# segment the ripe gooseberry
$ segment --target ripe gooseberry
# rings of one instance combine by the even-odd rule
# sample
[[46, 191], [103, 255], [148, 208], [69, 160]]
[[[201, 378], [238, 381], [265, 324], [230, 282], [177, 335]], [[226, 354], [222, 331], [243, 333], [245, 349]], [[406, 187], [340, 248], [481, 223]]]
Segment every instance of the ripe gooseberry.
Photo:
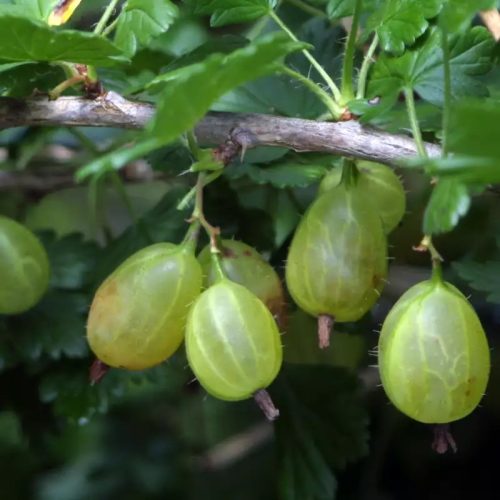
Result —
[[412, 287], [397, 301], [384, 322], [379, 341], [379, 368], [383, 386], [388, 397], [399, 410], [417, 421], [434, 424], [447, 423], [464, 417], [473, 411], [483, 396], [488, 381], [490, 366], [490, 355], [486, 337], [478, 317], [471, 305], [458, 289], [437, 277]]
[[332, 321], [347, 322], [359, 320], [374, 304], [380, 295], [387, 272], [387, 244], [380, 218], [364, 193], [355, 183], [349, 185], [343, 182], [319, 196], [311, 205], [298, 226], [291, 244], [286, 265], [286, 282], [293, 299], [304, 311], [319, 318], [319, 339], [320, 347], [329, 346], [329, 335]]
[[[405, 214], [406, 206], [406, 197], [404, 189], [400, 179], [391, 168], [383, 164], [360, 160], [355, 162], [359, 173], [356, 181], [358, 189], [364, 191], [366, 196], [374, 205], [378, 213], [382, 220], [384, 231], [388, 234], [396, 228]], [[342, 168], [334, 168], [326, 175], [320, 184], [319, 189], [319, 193], [321, 194], [337, 186], [341, 182]]]
[[[226, 276], [231, 280], [244, 286], [257, 296], [270, 310], [280, 326], [285, 324], [286, 306], [283, 289], [280, 278], [272, 266], [252, 247], [242, 242], [234, 240], [222, 240], [218, 245], [220, 252], [220, 264]], [[199, 261], [202, 267], [204, 276], [204, 287], [207, 288], [216, 282], [218, 277], [210, 249], [210, 245], [207, 245], [198, 256]]]
[[222, 400], [233, 401], [243, 400], [261, 393], [275, 378], [282, 364], [282, 347], [278, 327], [270, 312], [263, 302], [246, 288], [227, 279], [221, 279], [199, 296], [189, 313], [186, 330], [186, 350], [190, 366], [202, 386], [212, 395]]
[[167, 243], [159, 243], [144, 248], [127, 259], [102, 283], [95, 295], [89, 314], [87, 328], [87, 339], [92, 350], [100, 360], [110, 366], [135, 370], [139, 370], [151, 367], [165, 360], [175, 352], [183, 340], [185, 325], [189, 307], [202, 290], [202, 275], [201, 268], [191, 249], [186, 246]]
[[46, 291], [49, 283], [50, 269], [47, 253], [41, 243], [33, 233], [21, 224], [7, 217], [0, 216], [0, 314], [16, 314], [24, 312], [34, 306], [41, 298]]

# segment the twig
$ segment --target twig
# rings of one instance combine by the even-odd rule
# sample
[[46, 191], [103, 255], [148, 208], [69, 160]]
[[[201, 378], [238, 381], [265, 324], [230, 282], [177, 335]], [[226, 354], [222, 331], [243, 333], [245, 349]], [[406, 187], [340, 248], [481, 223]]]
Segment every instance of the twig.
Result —
[[0, 192], [15, 189], [43, 193], [57, 190], [74, 185], [74, 172], [68, 172], [61, 174], [37, 175], [26, 172], [6, 171], [0, 171]]
[[224, 469], [244, 458], [249, 454], [267, 442], [271, 441], [273, 434], [272, 427], [269, 423], [263, 422], [241, 433], [235, 435], [221, 442], [209, 450], [197, 460], [198, 464], [203, 468], [210, 469]]
[[[228, 113], [209, 113], [195, 128], [197, 139], [201, 145], [215, 145], [223, 143], [234, 129], [239, 127], [250, 131], [254, 137], [253, 146], [273, 146], [284, 147], [301, 152], [322, 152], [375, 161], [395, 166], [402, 160], [416, 156], [417, 150], [414, 142], [409, 136], [392, 134], [362, 125], [358, 121], [334, 122], [324, 122], [268, 115]], [[79, 126], [112, 127], [130, 129], [142, 129], [154, 115], [154, 107], [150, 104], [130, 101], [113, 92], [109, 92], [105, 97], [92, 100], [76, 97], [62, 97], [53, 102], [45, 98], [37, 98], [22, 100], [4, 97], [0, 98], [0, 129], [22, 126]], [[440, 146], [426, 143], [425, 147], [430, 157], [438, 157], [441, 153]]]
[[[59, 169], [42, 169], [39, 171], [0, 171], [0, 192], [15, 189], [42, 194], [77, 185], [75, 181], [74, 170], [70, 169], [61, 170]], [[147, 172], [143, 175], [127, 176], [125, 171], [124, 181], [128, 184], [133, 183], [147, 182], [156, 179], [156, 180], [164, 178], [158, 171], [152, 176]]]

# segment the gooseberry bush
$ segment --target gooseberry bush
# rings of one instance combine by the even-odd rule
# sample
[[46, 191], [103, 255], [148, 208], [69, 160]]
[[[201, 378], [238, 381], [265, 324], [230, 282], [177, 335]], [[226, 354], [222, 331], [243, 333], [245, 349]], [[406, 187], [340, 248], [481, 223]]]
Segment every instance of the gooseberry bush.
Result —
[[[403, 426], [402, 441], [419, 435], [427, 450], [461, 452], [461, 439], [471, 423], [465, 417], [494, 411], [496, 394], [488, 385], [495, 334], [495, 304], [500, 304], [498, 199], [500, 179], [499, 19], [497, 0], [107, 0], [1, 0], [0, 11], [0, 442], [19, 459], [22, 480], [5, 498], [152, 498], [246, 498], [319, 499], [350, 498], [342, 488], [344, 474], [383, 449], [377, 436], [393, 433], [396, 419]], [[136, 443], [136, 430], [160, 455], [139, 458], [125, 479], [115, 453], [125, 453], [117, 443]], [[101, 446], [101, 462], [76, 442], [111, 430], [128, 410], [131, 427], [116, 434], [114, 447]], [[214, 487], [205, 470], [229, 468], [248, 464], [246, 475], [235, 474], [222, 486]], [[85, 476], [85, 485], [64, 493], [64, 478]], [[251, 458], [262, 447], [274, 450], [274, 473], [269, 476], [269, 457]], [[247, 496], [235, 494], [247, 485], [254, 489]], [[76, 466], [63, 464], [72, 452]], [[121, 476], [120, 483], [98, 479]]]

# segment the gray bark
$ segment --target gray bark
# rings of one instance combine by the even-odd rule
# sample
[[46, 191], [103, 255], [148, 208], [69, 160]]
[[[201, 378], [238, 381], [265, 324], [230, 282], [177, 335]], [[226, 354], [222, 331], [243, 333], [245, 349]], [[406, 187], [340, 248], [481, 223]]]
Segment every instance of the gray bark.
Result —
[[[264, 146], [284, 147], [300, 152], [321, 152], [375, 161], [395, 166], [401, 161], [418, 155], [414, 141], [406, 135], [392, 134], [361, 124], [354, 120], [343, 122], [325, 122], [268, 115], [210, 112], [194, 129], [199, 142], [203, 145], [218, 145], [224, 143], [230, 136], [241, 131], [249, 147]], [[148, 103], [127, 100], [114, 92], [109, 92], [104, 96], [94, 100], [85, 99], [80, 97], [61, 97], [54, 102], [45, 97], [30, 98], [23, 100], [4, 97], [0, 99], [0, 130], [20, 126], [75, 126], [112, 127], [128, 129], [140, 129], [145, 127], [154, 114], [154, 106]], [[430, 157], [440, 156], [441, 148], [437, 145], [426, 143], [426, 148]], [[15, 178], [11, 175], [8, 179], [3, 175], [4, 184], [15, 185]]]

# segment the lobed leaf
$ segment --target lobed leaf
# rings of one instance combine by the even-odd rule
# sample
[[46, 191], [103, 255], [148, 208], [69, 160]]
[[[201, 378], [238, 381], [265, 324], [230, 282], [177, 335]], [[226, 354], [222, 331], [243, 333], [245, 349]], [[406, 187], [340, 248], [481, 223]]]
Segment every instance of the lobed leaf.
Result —
[[91, 33], [72, 30], [64, 30], [56, 31], [40, 22], [22, 17], [10, 15], [1, 15], [0, 20], [0, 57], [5, 61], [16, 61], [20, 62], [37, 61], [57, 62], [62, 61], [101, 66], [111, 66], [126, 60], [121, 50], [105, 38]]
[[166, 32], [177, 18], [179, 13], [178, 7], [169, 0], [128, 0], [125, 5], [119, 17], [114, 40], [116, 46], [121, 48], [129, 57], [136, 53], [139, 47], [146, 46], [152, 38], [162, 33]]
[[231, 167], [231, 171], [227, 173], [230, 178], [236, 178], [242, 176], [247, 176], [258, 184], [269, 184], [277, 188], [296, 187], [306, 187], [319, 181], [326, 173], [328, 169], [325, 165], [303, 164], [284, 161], [286, 162], [266, 167], [261, 167], [249, 164], [243, 164], [236, 167]]
[[366, 454], [367, 450], [367, 428], [368, 420], [359, 395], [359, 386], [355, 376], [341, 368], [327, 366], [285, 365], [281, 375], [272, 388], [273, 399], [282, 412], [275, 425], [278, 462], [279, 485], [281, 497], [287, 500], [297, 500], [305, 498], [325, 499], [334, 497], [336, 482], [333, 469], [340, 468]]
[[[424, 100], [437, 105], [442, 105], [444, 97], [443, 66], [443, 60], [440, 42], [440, 32], [434, 29], [420, 46], [408, 51], [402, 57], [394, 57], [384, 53], [374, 65], [372, 76], [369, 83], [369, 96], [385, 96], [398, 94], [403, 88], [413, 88]], [[494, 41], [490, 33], [484, 27], [476, 27], [462, 35], [450, 37], [450, 58], [452, 97], [456, 99], [467, 96], [484, 96], [489, 94], [485, 85], [473, 77], [487, 73], [491, 68], [491, 54], [494, 47]]]
[[500, 261], [494, 260], [483, 262], [477, 262], [470, 260], [466, 260], [461, 262], [456, 262], [452, 264], [454, 269], [458, 272], [459, 276], [468, 282], [471, 287], [486, 294], [487, 300], [494, 303], [500, 304], [500, 284], [498, 277], [500, 274]]
[[434, 188], [429, 202], [424, 215], [424, 234], [437, 234], [447, 232], [453, 229], [458, 223], [461, 217], [467, 213], [470, 205], [470, 197], [466, 185], [452, 178], [450, 179], [441, 179]]
[[462, 30], [468, 26], [473, 16], [480, 11], [495, 8], [499, 5], [497, 0], [447, 0], [444, 6], [440, 19], [440, 23], [445, 24], [447, 28], [450, 32], [454, 32]]
[[200, 14], [211, 14], [210, 24], [214, 27], [218, 27], [230, 24], [242, 23], [254, 20], [267, 14], [276, 4], [276, 0], [197, 0], [195, 9], [195, 13]]
[[333, 20], [339, 19], [350, 16], [353, 14], [356, 2], [356, 0], [330, 0], [327, 5], [326, 11], [329, 18]]
[[370, 31], [376, 31], [379, 37], [381, 47], [386, 51], [397, 55], [402, 54], [407, 45], [412, 45], [418, 37], [424, 33], [429, 25], [428, 19], [432, 18], [437, 16], [442, 8], [443, 0], [388, 0], [370, 16], [367, 22], [367, 29]]
[[274, 33], [228, 55], [222, 54], [213, 54], [201, 63], [194, 64], [160, 76], [151, 82], [151, 86], [170, 82], [162, 93], [158, 103], [156, 115], [149, 129], [155, 137], [166, 144], [191, 128], [205, 115], [214, 101], [230, 90], [249, 81], [275, 72], [283, 57], [290, 53], [304, 48], [304, 44], [291, 41], [283, 33]]

